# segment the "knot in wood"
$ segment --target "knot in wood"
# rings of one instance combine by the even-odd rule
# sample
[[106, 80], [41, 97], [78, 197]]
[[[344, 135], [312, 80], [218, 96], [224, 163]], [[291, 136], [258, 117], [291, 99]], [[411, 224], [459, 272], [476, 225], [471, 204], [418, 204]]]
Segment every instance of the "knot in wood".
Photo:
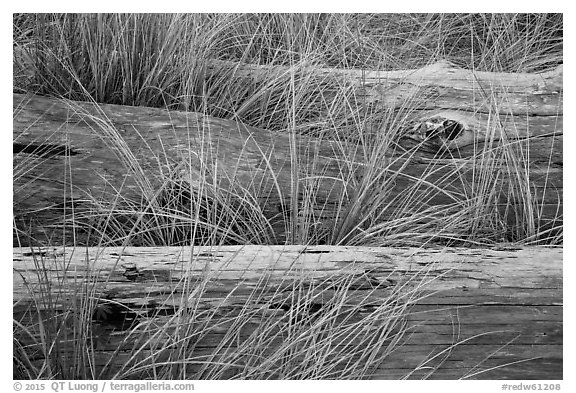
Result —
[[474, 143], [477, 126], [476, 127], [477, 120], [474, 116], [455, 111], [442, 111], [421, 118], [414, 124], [409, 134], [410, 137], [416, 139], [433, 147], [438, 150], [456, 150], [470, 144]]
[[128, 262], [130, 263], [125, 263], [121, 265], [125, 270], [123, 274], [124, 277], [131, 281], [135, 281], [137, 278], [141, 276], [141, 274], [138, 270], [136, 265], [134, 263]]

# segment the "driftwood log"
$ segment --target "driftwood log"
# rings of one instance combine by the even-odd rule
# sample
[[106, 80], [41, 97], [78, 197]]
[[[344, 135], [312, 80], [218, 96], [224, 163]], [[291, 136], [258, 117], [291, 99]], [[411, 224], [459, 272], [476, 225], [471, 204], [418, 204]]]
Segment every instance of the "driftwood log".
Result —
[[[31, 238], [63, 244], [61, 221], [73, 213], [77, 215], [94, 208], [88, 201], [96, 199], [120, 202], [127, 199], [147, 204], [156, 196], [160, 185], [167, 177], [180, 177], [209, 196], [222, 190], [242, 198], [248, 196], [272, 224], [272, 237], [280, 244], [295, 239], [292, 229], [285, 224], [302, 200], [314, 198], [313, 221], [321, 224], [315, 228], [336, 227], [347, 202], [353, 198], [368, 168], [361, 146], [301, 136], [295, 137], [246, 126], [239, 121], [213, 118], [199, 114], [138, 107], [93, 104], [14, 94], [14, 224], [23, 230], [14, 239], [15, 244], [26, 245]], [[389, 211], [383, 212], [383, 219], [395, 215], [397, 207], [420, 209], [432, 206], [450, 206], [458, 210], [466, 205], [477, 180], [487, 181], [486, 170], [502, 192], [495, 196], [504, 220], [513, 228], [517, 217], [532, 209], [536, 230], [554, 237], [562, 227], [562, 67], [540, 74], [510, 74], [465, 71], [443, 62], [416, 70], [363, 73], [359, 71], [318, 70], [318, 78], [341, 78], [371, 105], [394, 108], [408, 100], [415, 109], [396, 141], [385, 145], [377, 156], [390, 162], [383, 177], [390, 181]], [[233, 77], [262, 80], [291, 72], [285, 69], [241, 66], [216, 61], [210, 70], [227, 68]], [[419, 204], [406, 203], [405, 195], [410, 195]], [[296, 194], [299, 201], [290, 200]]]
[[544, 116], [555, 116], [562, 115], [563, 65], [548, 71], [534, 74], [475, 71], [464, 70], [447, 61], [442, 61], [417, 69], [382, 71], [350, 69], [322, 68], [315, 65], [300, 64], [294, 67], [266, 66], [225, 61], [211, 61], [207, 66], [209, 73], [229, 72], [231, 78], [240, 78], [248, 80], [252, 83], [276, 83], [275, 81], [302, 75], [313, 75], [311, 82], [320, 82], [333, 79], [344, 81], [352, 86], [359, 101], [363, 101], [385, 108], [405, 106], [408, 100], [414, 109], [460, 110], [473, 113], [492, 113], [496, 110], [501, 114]]
[[[110, 306], [104, 317], [94, 312], [91, 331], [98, 336], [90, 341], [90, 350], [94, 351], [96, 376], [105, 368], [118, 370], [139, 359], [132, 350], [140, 338], [149, 336], [150, 332], [138, 334], [145, 326], [160, 326], [183, 307], [182, 298], [194, 298], [192, 315], [211, 316], [213, 322], [221, 318], [220, 325], [197, 340], [190, 372], [201, 372], [203, 356], [229, 348], [239, 363], [252, 353], [250, 347], [240, 354], [237, 349], [265, 321], [289, 324], [288, 320], [314, 313], [326, 313], [337, 303], [343, 318], [347, 307], [357, 306], [347, 319], [357, 321], [374, 313], [383, 303], [403, 309], [403, 317], [394, 320], [398, 330], [394, 349], [373, 371], [373, 378], [386, 379], [410, 378], [455, 379], [562, 379], [562, 248], [545, 247], [474, 249], [459, 248], [429, 249], [310, 246], [227, 246], [216, 248], [91, 248], [38, 250], [14, 248], [14, 318], [24, 324], [38, 325], [38, 312], [66, 310], [79, 310], [70, 304], [78, 301], [78, 294], [89, 293], [94, 311], [100, 304]], [[230, 316], [239, 314], [253, 311], [253, 316], [240, 331], [234, 345], [217, 348], [231, 322]], [[15, 338], [35, 361], [42, 362], [42, 353], [32, 339], [23, 334]], [[52, 356], [70, 356], [71, 340], [62, 337]], [[234, 376], [234, 367], [230, 366], [223, 375]], [[336, 344], [339, 331], [335, 326], [332, 336]], [[51, 287], [52, 297], [39, 296]]]

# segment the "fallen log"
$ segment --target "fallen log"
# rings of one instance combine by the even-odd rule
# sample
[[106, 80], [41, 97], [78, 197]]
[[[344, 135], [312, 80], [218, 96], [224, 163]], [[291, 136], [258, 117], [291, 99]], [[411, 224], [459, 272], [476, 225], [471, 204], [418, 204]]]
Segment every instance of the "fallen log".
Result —
[[[300, 215], [314, 233], [301, 241], [338, 243], [344, 239], [327, 235], [343, 225], [348, 210], [353, 211], [359, 205], [358, 194], [385, 193], [380, 220], [420, 214], [430, 208], [463, 211], [481, 197], [495, 200], [500, 220], [514, 229], [523, 220], [534, 221], [531, 231], [556, 237], [562, 226], [562, 145], [561, 68], [542, 74], [496, 74], [459, 71], [443, 62], [420, 69], [371, 75], [374, 90], [400, 101], [406, 100], [406, 89], [448, 86], [453, 90], [472, 92], [479, 86], [499, 93], [523, 94], [524, 100], [517, 97], [508, 101], [509, 106], [501, 113], [462, 110], [463, 97], [442, 91], [441, 109], [416, 111], [393, 140], [380, 136], [378, 148], [370, 150], [363, 145], [275, 133], [247, 126], [238, 121], [213, 118], [199, 114], [148, 108], [93, 104], [14, 94], [14, 221], [21, 228], [15, 235], [13, 243], [21, 245], [49, 239], [56, 245], [79, 239], [78, 233], [63, 239], [62, 222], [73, 213], [77, 216], [102, 214], [92, 201], [99, 200], [117, 206], [125, 201], [146, 206], [153, 205], [168, 183], [185, 184], [203, 198], [214, 200], [235, 198], [271, 224], [266, 230], [273, 243], [298, 242], [296, 234]], [[533, 95], [555, 108], [555, 112], [538, 113]], [[251, 76], [255, 71], [249, 68], [234, 70]], [[382, 167], [374, 168], [366, 162], [382, 162]], [[393, 105], [385, 100], [374, 100], [385, 106]], [[344, 74], [330, 71], [331, 77]]]
[[[176, 325], [184, 330], [183, 319], [190, 322], [189, 375], [195, 379], [205, 377], [232, 377], [249, 372], [247, 365], [266, 368], [273, 358], [297, 361], [297, 348], [309, 348], [313, 336], [316, 360], [324, 350], [335, 358], [321, 358], [334, 364], [357, 356], [374, 379], [458, 379], [563, 379], [562, 247], [543, 247], [475, 249], [463, 248], [398, 248], [303, 246], [227, 246], [223, 247], [13, 249], [14, 319], [28, 329], [15, 336], [23, 349], [41, 365], [46, 355], [37, 337], [40, 319], [61, 326], [62, 319], [87, 318], [93, 337], [88, 340], [87, 352], [93, 354], [95, 374], [88, 378], [113, 378], [117, 372], [131, 379], [143, 377], [135, 372], [143, 358], [160, 363], [173, 351], [182, 351], [182, 340], [174, 347], [169, 336]], [[74, 343], [71, 333], [56, 335], [53, 356], [71, 357]], [[322, 326], [329, 326], [330, 340], [320, 340]], [[267, 342], [267, 359], [255, 350]], [[274, 362], [270, 377], [282, 366]], [[367, 358], [359, 347], [373, 350]], [[280, 334], [290, 330], [290, 340]]]
[[248, 64], [226, 61], [213, 61], [206, 64], [208, 72], [216, 74], [228, 73], [231, 78], [239, 78], [255, 83], [272, 84], [299, 77], [306, 78], [308, 83], [321, 84], [331, 80], [337, 80], [350, 86], [358, 100], [384, 108], [405, 106], [408, 101], [413, 109], [440, 110], [450, 109], [474, 113], [497, 113], [514, 115], [557, 116], [562, 114], [563, 100], [563, 65], [541, 73], [517, 73], [491, 72], [462, 69], [448, 61], [441, 61], [416, 69], [384, 71], [374, 70], [323, 68], [317, 65], [302, 63], [290, 67]]

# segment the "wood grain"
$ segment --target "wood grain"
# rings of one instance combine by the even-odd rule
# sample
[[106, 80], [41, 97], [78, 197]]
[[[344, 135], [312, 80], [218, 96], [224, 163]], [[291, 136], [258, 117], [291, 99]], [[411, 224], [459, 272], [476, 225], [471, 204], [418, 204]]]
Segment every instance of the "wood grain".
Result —
[[[123, 201], [145, 205], [154, 199], [168, 179], [186, 182], [192, 190], [201, 190], [205, 198], [251, 199], [273, 227], [270, 236], [280, 245], [290, 238], [289, 213], [294, 198], [300, 204], [312, 197], [317, 231], [321, 234], [338, 225], [333, 219], [352, 202], [364, 176], [371, 171], [361, 146], [302, 136], [296, 138], [294, 145], [290, 136], [246, 126], [237, 121], [215, 118], [199, 114], [148, 108], [85, 103], [14, 94], [13, 142], [14, 204], [15, 223], [22, 230], [14, 239], [14, 245], [35, 244], [32, 239], [57, 244], [82, 239], [79, 234], [63, 239], [62, 222], [73, 217], [93, 214], [96, 199], [122, 208]], [[527, 190], [531, 198], [527, 207], [536, 211], [534, 217], [536, 229], [557, 231], [562, 229], [563, 181], [562, 116], [535, 116], [531, 113], [501, 115], [495, 136], [486, 139], [486, 132], [494, 132], [494, 115], [456, 112], [470, 124], [456, 140], [457, 148], [442, 152], [443, 140], [422, 140], [422, 134], [399, 138], [396, 144], [385, 144], [376, 154], [384, 164], [381, 178], [388, 183], [376, 182], [370, 185], [374, 192], [383, 187], [389, 193], [382, 221], [395, 217], [399, 208], [427, 208], [421, 203], [413, 207], [416, 200], [438, 207], [465, 206], [470, 204], [479, 179], [493, 178], [500, 189], [499, 208], [502, 212], [517, 204], [520, 212], [525, 210]], [[440, 114], [436, 111], [417, 111], [406, 127], [412, 127]], [[441, 111], [440, 115], [450, 117], [454, 112]], [[507, 212], [507, 216], [513, 227], [515, 218]], [[488, 139], [492, 142], [487, 150], [483, 147]], [[413, 198], [412, 202], [406, 201], [407, 194]], [[295, 157], [291, 152], [291, 146], [295, 146]]]
[[[499, 248], [489, 249], [445, 248], [441, 249], [304, 246], [229, 246], [216, 248], [94, 248], [35, 250], [16, 248], [13, 253], [14, 317], [24, 322], [32, 323], [39, 309], [64, 310], [69, 308], [74, 296], [89, 288], [91, 296], [103, 303], [119, 305], [112, 314], [120, 317], [92, 321], [99, 334], [98, 346], [94, 350], [101, 368], [112, 358], [119, 362], [130, 360], [129, 350], [141, 338], [139, 334], [128, 334], [133, 320], [145, 325], [162, 326], [181, 309], [186, 292], [195, 297], [194, 307], [213, 317], [214, 328], [198, 342], [195, 357], [213, 353], [228, 330], [232, 328], [234, 317], [252, 309], [253, 317], [239, 332], [237, 348], [265, 321], [270, 324], [306, 312], [308, 306], [325, 313], [338, 300], [342, 305], [340, 318], [345, 318], [347, 308], [357, 310], [348, 317], [353, 322], [373, 318], [378, 307], [390, 303], [405, 310], [395, 323], [403, 326], [394, 350], [373, 370], [374, 378], [444, 379], [467, 378], [494, 379], [562, 379], [563, 307], [562, 248], [554, 247]], [[34, 303], [42, 288], [52, 287], [52, 302]], [[117, 357], [117, 348], [125, 348], [126, 354]], [[338, 325], [332, 335], [338, 336]], [[347, 341], [337, 345], [353, 345]], [[202, 369], [192, 367], [191, 372]]]

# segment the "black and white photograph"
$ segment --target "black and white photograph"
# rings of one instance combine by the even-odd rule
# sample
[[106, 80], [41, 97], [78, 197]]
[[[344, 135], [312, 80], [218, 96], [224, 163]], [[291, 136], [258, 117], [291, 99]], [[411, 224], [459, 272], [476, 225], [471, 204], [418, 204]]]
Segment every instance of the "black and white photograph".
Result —
[[563, 390], [563, 125], [563, 13], [143, 13], [12, 13], [13, 265], [12, 379], [14, 391], [203, 390], [203, 381], [367, 380], [396, 383], [394, 391], [411, 381], [463, 381], [497, 381], [491, 390]]

